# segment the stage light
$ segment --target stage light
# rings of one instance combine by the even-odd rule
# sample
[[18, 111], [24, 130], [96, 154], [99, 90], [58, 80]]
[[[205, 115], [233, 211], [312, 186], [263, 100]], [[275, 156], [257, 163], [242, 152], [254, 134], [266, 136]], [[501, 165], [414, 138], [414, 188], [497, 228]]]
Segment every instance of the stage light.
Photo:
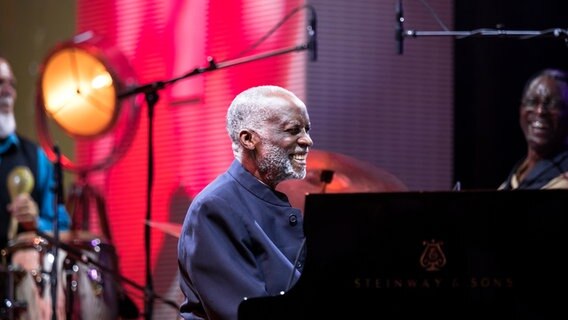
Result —
[[[126, 59], [116, 48], [91, 32], [85, 32], [74, 37], [69, 41], [59, 44], [43, 61], [37, 86], [36, 117], [39, 131], [40, 142], [49, 155], [53, 156], [50, 150], [53, 145], [49, 132], [46, 115], [69, 136], [78, 140], [99, 138], [111, 133], [122, 117], [128, 129], [123, 128], [115, 139], [117, 145], [104, 161], [93, 166], [99, 168], [108, 166], [124, 149], [124, 145], [133, 132], [137, 124], [138, 112], [137, 103], [133, 97], [119, 98], [119, 93], [136, 84], [134, 73]], [[66, 168], [90, 171], [95, 168], [79, 168], [65, 156], [62, 163]]]

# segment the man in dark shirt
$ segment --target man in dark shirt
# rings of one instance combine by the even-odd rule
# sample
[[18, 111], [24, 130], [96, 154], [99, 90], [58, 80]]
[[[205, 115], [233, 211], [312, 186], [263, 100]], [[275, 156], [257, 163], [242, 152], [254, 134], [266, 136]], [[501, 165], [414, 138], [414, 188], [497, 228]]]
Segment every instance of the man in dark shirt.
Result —
[[568, 188], [568, 75], [565, 71], [554, 69], [546, 69], [539, 72], [528, 80], [523, 91], [522, 99], [519, 111], [519, 122], [527, 144], [527, 153], [512, 169], [507, 179], [499, 188], [503, 190], [520, 189], [549, 189]]
[[[0, 190], [0, 247], [4, 248], [7, 243], [11, 219], [16, 219], [18, 231], [28, 231], [36, 229], [47, 232], [52, 231], [53, 227], [55, 200], [54, 171], [53, 166], [42, 149], [34, 143], [16, 133], [16, 122], [14, 112], [14, 107], [17, 95], [15, 87], [15, 79], [10, 65], [6, 59], [0, 57], [0, 182], [3, 186]], [[10, 193], [7, 184], [8, 177], [14, 168], [23, 166], [28, 168], [32, 174], [33, 180], [33, 189], [29, 192], [21, 193], [14, 197]], [[61, 231], [69, 229], [70, 220], [64, 207], [60, 206], [58, 210]]]
[[302, 246], [304, 238], [302, 226], [303, 220], [300, 210], [292, 207], [284, 194], [275, 190], [278, 183], [288, 179], [303, 179], [306, 174], [306, 159], [313, 142], [309, 135], [310, 121], [305, 104], [291, 92], [278, 86], [259, 86], [243, 91], [232, 102], [227, 114], [227, 126], [235, 159], [227, 171], [218, 177], [196, 196], [189, 208], [183, 224], [178, 246], [178, 259], [180, 274], [180, 286], [186, 298], [180, 307], [180, 316], [185, 319], [237, 319], [238, 306], [244, 298], [281, 294], [290, 288], [291, 282], [299, 277], [303, 264]]

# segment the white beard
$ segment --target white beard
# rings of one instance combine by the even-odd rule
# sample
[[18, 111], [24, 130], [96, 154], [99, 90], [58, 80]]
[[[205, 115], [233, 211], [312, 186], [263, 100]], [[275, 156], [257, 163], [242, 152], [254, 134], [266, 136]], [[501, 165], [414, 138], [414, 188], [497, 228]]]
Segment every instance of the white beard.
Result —
[[11, 134], [15, 132], [16, 128], [16, 124], [15, 117], [13, 113], [1, 113], [0, 111], [0, 138], [5, 138], [9, 136]]
[[292, 163], [287, 152], [283, 149], [271, 143], [266, 143], [264, 146], [264, 154], [258, 161], [259, 171], [266, 176], [266, 179], [275, 185], [285, 180], [292, 179], [302, 179], [305, 177], [306, 173], [305, 167], [301, 169], [295, 168]]

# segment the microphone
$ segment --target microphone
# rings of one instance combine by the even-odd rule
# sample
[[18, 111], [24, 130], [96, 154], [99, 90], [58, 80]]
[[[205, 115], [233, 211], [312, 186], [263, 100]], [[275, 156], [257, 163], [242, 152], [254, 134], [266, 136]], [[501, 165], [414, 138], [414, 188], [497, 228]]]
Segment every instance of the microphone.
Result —
[[395, 30], [395, 39], [397, 42], [397, 52], [399, 55], [403, 54], [403, 45], [404, 37], [403, 32], [404, 34], [403, 24], [404, 20], [403, 13], [402, 0], [398, 0], [396, 6], [395, 10], [396, 12], [396, 22], [397, 22]]
[[307, 27], [308, 35], [308, 43], [307, 48], [310, 52], [310, 60], [313, 61], [317, 61], [317, 18], [316, 14], [315, 9], [311, 8], [311, 17], [309, 23]]
[[[10, 172], [7, 179], [7, 185], [12, 202], [18, 195], [26, 193], [31, 193], [33, 189], [34, 185], [34, 178], [31, 171], [28, 167], [24, 166], [16, 166]], [[13, 239], [16, 235], [18, 226], [18, 222], [16, 218], [12, 216], [10, 222], [8, 233], [8, 239]]]
[[334, 173], [334, 171], [332, 170], [322, 170], [320, 177], [320, 181], [323, 183], [322, 192], [323, 194], [324, 192], [325, 194], [327, 185], [331, 183], [333, 179]]

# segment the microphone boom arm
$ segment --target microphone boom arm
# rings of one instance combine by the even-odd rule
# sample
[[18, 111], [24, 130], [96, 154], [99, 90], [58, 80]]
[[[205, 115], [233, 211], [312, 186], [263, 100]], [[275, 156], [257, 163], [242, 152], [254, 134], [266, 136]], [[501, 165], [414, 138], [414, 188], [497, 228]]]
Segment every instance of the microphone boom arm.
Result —
[[526, 39], [532, 38], [553, 37], [559, 37], [564, 36], [564, 38], [568, 38], [568, 29], [554, 28], [539, 31], [531, 30], [514, 30], [492, 29], [480, 29], [469, 31], [429, 31], [403, 30], [402, 35], [404, 38], [409, 37], [414, 38], [428, 36], [454, 36], [459, 39], [471, 37], [504, 37]]
[[167, 86], [172, 84], [180, 80], [201, 74], [234, 66], [246, 63], [264, 59], [289, 53], [302, 51], [310, 49], [310, 42], [287, 48], [278, 49], [271, 51], [258, 54], [217, 63], [212, 57], [208, 57], [209, 66], [205, 67], [199, 67], [181, 76], [165, 81], [158, 81], [134, 87], [118, 94], [118, 98], [121, 99], [136, 94], [154, 92], [163, 89]]

